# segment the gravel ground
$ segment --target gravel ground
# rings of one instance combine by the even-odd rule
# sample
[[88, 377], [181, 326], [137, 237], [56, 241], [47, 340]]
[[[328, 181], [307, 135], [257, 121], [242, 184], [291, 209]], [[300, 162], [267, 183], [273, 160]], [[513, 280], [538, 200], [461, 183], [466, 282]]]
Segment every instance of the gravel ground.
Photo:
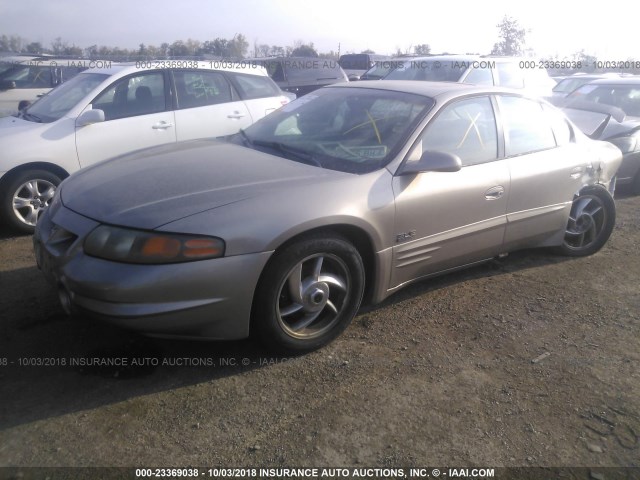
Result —
[[[618, 197], [618, 222], [611, 239], [600, 253], [584, 259], [566, 259], [543, 250], [520, 252], [473, 269], [413, 285], [375, 307], [363, 310], [340, 338], [326, 348], [298, 358], [274, 358], [250, 342], [210, 343], [159, 341], [93, 323], [87, 319], [71, 320], [64, 315], [54, 293], [35, 266], [30, 238], [0, 234], [0, 466], [245, 467], [299, 467], [303, 466], [395, 468], [417, 466], [480, 467], [640, 467], [640, 283], [640, 197]], [[96, 365], [93, 359], [120, 359], [121, 366]], [[633, 478], [640, 470], [628, 470], [625, 478]]]

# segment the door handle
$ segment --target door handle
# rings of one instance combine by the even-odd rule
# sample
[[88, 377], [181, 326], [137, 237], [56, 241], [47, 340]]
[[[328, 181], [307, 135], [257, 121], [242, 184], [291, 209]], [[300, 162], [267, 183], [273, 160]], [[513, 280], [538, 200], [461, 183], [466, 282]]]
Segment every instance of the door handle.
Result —
[[164, 130], [173, 127], [173, 125], [174, 124], [163, 121], [162, 121], [158, 123], [157, 123], [152, 126], [152, 129], [160, 130]]
[[495, 200], [501, 198], [504, 194], [505, 192], [504, 187], [500, 186], [494, 186], [485, 192], [485, 199], [488, 200]]
[[231, 114], [227, 115], [227, 118], [234, 119], [238, 119], [242, 118], [246, 116], [246, 114], [238, 112], [239, 111], [235, 111]]

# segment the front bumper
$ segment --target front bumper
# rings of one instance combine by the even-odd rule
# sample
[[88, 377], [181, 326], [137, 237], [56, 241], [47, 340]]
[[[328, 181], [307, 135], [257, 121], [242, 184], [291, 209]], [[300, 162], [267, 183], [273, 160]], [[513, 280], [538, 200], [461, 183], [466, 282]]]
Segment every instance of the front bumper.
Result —
[[260, 275], [272, 252], [265, 252], [184, 263], [157, 265], [142, 265], [118, 263], [89, 256], [82, 249], [83, 238], [100, 224], [61, 206], [51, 214], [48, 210], [39, 221], [33, 238], [37, 264], [47, 278], [58, 290], [61, 302], [66, 311], [83, 314], [129, 329], [156, 336], [216, 339], [240, 339], [248, 336], [253, 295]]

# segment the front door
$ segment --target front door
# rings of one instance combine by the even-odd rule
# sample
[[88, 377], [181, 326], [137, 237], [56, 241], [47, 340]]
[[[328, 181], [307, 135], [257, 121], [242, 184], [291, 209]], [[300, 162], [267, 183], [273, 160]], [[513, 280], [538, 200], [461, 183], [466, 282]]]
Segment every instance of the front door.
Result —
[[169, 106], [165, 74], [161, 70], [136, 74], [119, 79], [97, 96], [88, 108], [104, 110], [106, 121], [89, 125], [76, 127], [76, 144], [80, 165], [84, 167], [105, 159], [110, 158], [143, 148], [176, 142], [176, 127], [174, 113]]
[[507, 201], [509, 194], [510, 181], [507, 161], [498, 157], [497, 131], [493, 107], [488, 95], [455, 101], [444, 107], [429, 124], [407, 161], [419, 158], [422, 152], [429, 150], [446, 152], [459, 156], [462, 161], [462, 170], [455, 172], [426, 172], [415, 175], [393, 177], [393, 186], [396, 203], [396, 245], [393, 250], [393, 268], [390, 284], [391, 289], [419, 277], [491, 257], [501, 252], [506, 224]]

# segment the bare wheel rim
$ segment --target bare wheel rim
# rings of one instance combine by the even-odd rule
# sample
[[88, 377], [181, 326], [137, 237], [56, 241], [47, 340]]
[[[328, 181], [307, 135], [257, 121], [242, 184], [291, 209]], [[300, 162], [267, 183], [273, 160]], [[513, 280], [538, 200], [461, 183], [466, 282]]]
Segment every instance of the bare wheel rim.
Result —
[[39, 179], [30, 179], [17, 188], [13, 196], [13, 211], [17, 219], [26, 225], [35, 226], [41, 213], [48, 207], [50, 202], [54, 195], [56, 187], [53, 183], [47, 180]]
[[345, 307], [350, 287], [350, 277], [348, 268], [343, 260], [333, 254], [317, 254], [305, 258], [293, 267], [286, 276], [279, 288], [278, 303], [276, 307], [277, 319], [283, 331], [292, 337], [299, 339], [309, 339], [318, 337], [332, 329], [339, 321], [340, 314]]
[[598, 240], [607, 223], [607, 212], [603, 201], [597, 195], [584, 195], [576, 199], [573, 204], [571, 210], [565, 236], [565, 244], [569, 249], [580, 250], [587, 249]]

